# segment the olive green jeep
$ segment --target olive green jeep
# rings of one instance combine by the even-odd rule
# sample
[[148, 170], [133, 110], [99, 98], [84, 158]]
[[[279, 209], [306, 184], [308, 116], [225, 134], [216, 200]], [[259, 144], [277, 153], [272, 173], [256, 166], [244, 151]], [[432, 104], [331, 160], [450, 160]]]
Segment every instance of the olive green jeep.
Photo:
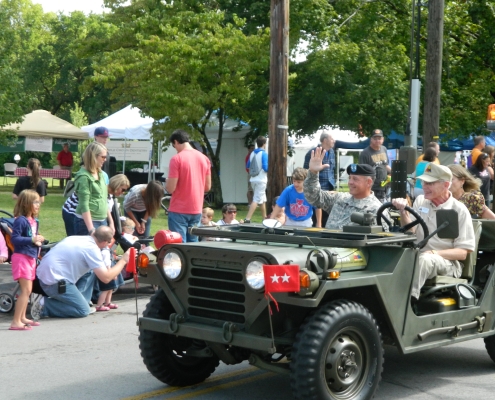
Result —
[[[157, 261], [141, 272], [140, 281], [160, 286], [139, 321], [141, 355], [150, 373], [167, 385], [182, 386], [200, 383], [211, 375], [221, 360], [227, 365], [246, 361], [259, 368], [289, 374], [294, 397], [298, 399], [368, 399], [373, 397], [381, 379], [384, 357], [384, 344], [395, 346], [405, 354], [480, 338], [484, 339], [489, 356], [495, 361], [495, 335], [492, 313], [495, 307], [495, 279], [492, 266], [495, 255], [495, 221], [473, 221], [479, 249], [467, 257], [461, 279], [438, 277], [424, 286], [419, 301], [412, 307], [410, 299], [411, 284], [418, 273], [419, 250], [415, 244], [416, 237], [402, 230], [388, 233], [368, 224], [363, 217], [364, 225], [345, 226], [342, 231], [311, 228], [301, 229], [255, 224], [192, 228], [192, 232], [204, 239], [196, 243], [165, 244], [157, 252]], [[264, 291], [263, 265], [299, 265], [300, 291], [296, 293], [274, 293], [279, 310], [272, 305], [271, 317]], [[379, 210], [377, 218], [380, 222], [389, 203]]]

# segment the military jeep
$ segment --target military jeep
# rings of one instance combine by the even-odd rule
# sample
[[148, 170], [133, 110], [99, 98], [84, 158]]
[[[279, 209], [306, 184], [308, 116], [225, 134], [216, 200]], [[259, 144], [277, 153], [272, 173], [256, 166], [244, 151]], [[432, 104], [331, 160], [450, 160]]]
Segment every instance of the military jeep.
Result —
[[[418, 271], [419, 250], [415, 244], [416, 236], [400, 229], [396, 232], [382, 232], [381, 227], [367, 225], [364, 217], [364, 225], [352, 225], [339, 230], [309, 228], [301, 229], [250, 224], [192, 228], [192, 232], [204, 239], [217, 238], [194, 243], [164, 244], [157, 252], [157, 262], [141, 272], [141, 281], [159, 286], [139, 321], [141, 354], [150, 374], [168, 385], [183, 386], [200, 383], [211, 375], [221, 360], [226, 364], [236, 364], [248, 360], [250, 364], [266, 370], [289, 374], [294, 397], [298, 399], [368, 399], [373, 397], [381, 380], [384, 358], [384, 345], [393, 345], [405, 354], [483, 337], [489, 356], [495, 361], [495, 335], [492, 313], [495, 307], [495, 277], [491, 266], [495, 255], [495, 221], [473, 221], [478, 249], [465, 260], [462, 278], [438, 277], [424, 285], [419, 301], [412, 307], [410, 299], [411, 284]], [[272, 315], [264, 292], [263, 265], [278, 265], [297, 264], [300, 268], [300, 291], [296, 293], [273, 293], [279, 311], [272, 302]], [[381, 219], [384, 205], [377, 214]]]

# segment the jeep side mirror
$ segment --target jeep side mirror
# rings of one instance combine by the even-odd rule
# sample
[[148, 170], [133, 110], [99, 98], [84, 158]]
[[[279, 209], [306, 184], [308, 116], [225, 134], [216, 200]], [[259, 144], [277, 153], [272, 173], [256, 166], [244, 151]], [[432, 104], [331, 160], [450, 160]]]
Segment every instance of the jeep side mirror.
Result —
[[274, 228], [278, 228], [282, 226], [282, 223], [276, 219], [266, 219], [262, 221], [264, 227], [272, 229]]
[[458, 214], [455, 210], [449, 209], [443, 210], [438, 210], [436, 214], [436, 221], [437, 227], [439, 227], [446, 222], [449, 224], [437, 232], [438, 237], [442, 239], [454, 239], [458, 237], [459, 233]]

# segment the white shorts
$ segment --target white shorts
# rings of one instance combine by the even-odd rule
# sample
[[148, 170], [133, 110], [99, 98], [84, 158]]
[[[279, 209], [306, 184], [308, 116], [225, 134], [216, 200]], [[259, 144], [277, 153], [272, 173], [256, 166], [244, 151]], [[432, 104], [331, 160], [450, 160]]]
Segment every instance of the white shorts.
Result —
[[251, 182], [254, 193], [253, 196], [253, 202], [260, 204], [264, 203], [267, 201], [266, 194], [266, 189], [267, 183], [265, 182]]

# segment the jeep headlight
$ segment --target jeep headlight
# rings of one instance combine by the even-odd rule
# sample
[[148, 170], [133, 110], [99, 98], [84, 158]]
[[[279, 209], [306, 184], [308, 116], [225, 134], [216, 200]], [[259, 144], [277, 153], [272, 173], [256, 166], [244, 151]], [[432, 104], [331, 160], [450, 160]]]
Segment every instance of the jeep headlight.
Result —
[[254, 259], [249, 262], [246, 269], [245, 274], [246, 281], [249, 287], [255, 290], [259, 290], [265, 287], [263, 268], [263, 264], [268, 264], [263, 260], [258, 259]]
[[163, 269], [166, 276], [171, 280], [177, 280], [182, 274], [183, 269], [184, 265], [182, 256], [178, 252], [171, 250], [165, 256], [163, 260]]

